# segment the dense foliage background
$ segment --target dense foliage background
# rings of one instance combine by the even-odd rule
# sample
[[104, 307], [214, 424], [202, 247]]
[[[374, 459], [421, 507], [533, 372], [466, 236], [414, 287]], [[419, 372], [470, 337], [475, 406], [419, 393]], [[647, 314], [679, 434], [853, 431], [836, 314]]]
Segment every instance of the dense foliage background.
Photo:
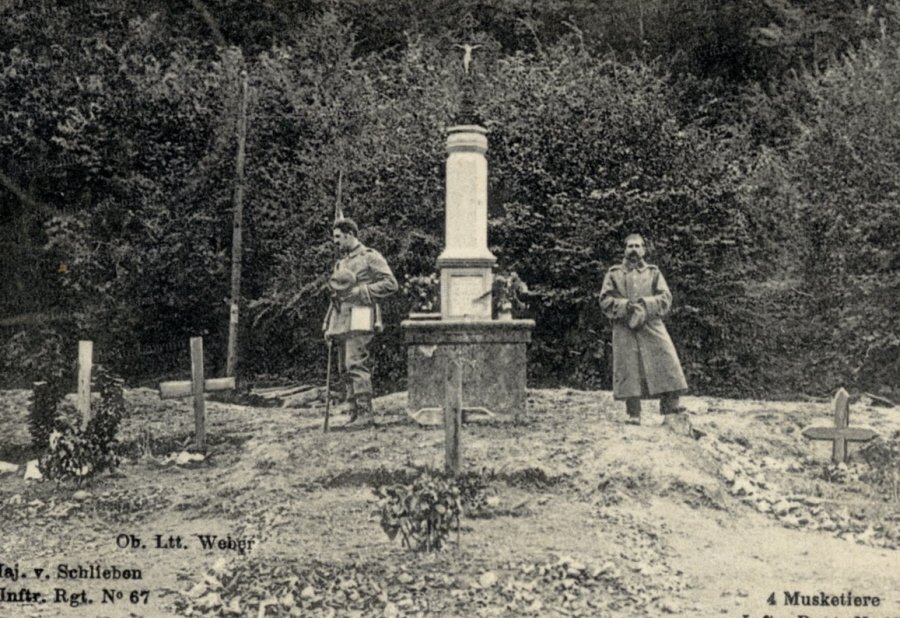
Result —
[[[670, 327], [695, 392], [774, 397], [831, 391], [840, 385], [900, 393], [900, 91], [900, 1], [616, 0], [599, 5], [589, 0], [448, 2], [232, 0], [4, 3], [0, 42], [0, 290], [0, 383], [18, 386], [65, 367], [79, 337], [94, 339], [97, 356], [136, 382], [187, 373], [187, 337], [203, 333], [211, 373], [224, 366], [237, 125], [243, 71], [249, 84], [240, 373], [246, 379], [272, 373], [314, 380], [325, 372], [320, 326], [326, 300], [317, 293], [334, 257], [328, 235], [340, 175], [344, 211], [364, 226], [363, 240], [383, 252], [401, 280], [431, 273], [442, 244], [444, 133], [458, 107], [465, 23], [484, 48], [475, 53], [480, 112], [490, 132], [490, 242], [502, 268], [514, 270], [531, 286], [527, 315], [538, 323], [530, 353], [530, 383], [609, 388], [609, 327], [597, 309], [596, 295], [605, 269], [620, 259], [624, 234], [642, 230], [677, 299]], [[406, 357], [398, 322], [414, 307], [414, 289], [387, 302], [388, 331], [377, 343], [379, 390], [403, 388]]]

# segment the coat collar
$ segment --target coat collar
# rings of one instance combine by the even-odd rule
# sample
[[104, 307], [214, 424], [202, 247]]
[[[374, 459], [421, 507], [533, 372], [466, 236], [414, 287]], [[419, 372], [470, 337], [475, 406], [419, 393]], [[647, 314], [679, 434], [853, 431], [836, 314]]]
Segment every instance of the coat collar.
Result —
[[648, 264], [643, 260], [634, 265], [627, 260], [623, 260], [622, 265], [623, 269], [626, 273], [635, 270], [642, 272], [648, 268]]
[[365, 250], [365, 247], [360, 241], [356, 246], [345, 254], [345, 257], [354, 257], [360, 254]]

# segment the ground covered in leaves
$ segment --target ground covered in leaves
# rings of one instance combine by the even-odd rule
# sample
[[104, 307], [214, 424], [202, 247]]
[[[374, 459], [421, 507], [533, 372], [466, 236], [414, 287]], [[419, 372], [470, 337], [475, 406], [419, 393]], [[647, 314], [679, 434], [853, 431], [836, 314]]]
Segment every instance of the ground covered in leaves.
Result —
[[[127, 458], [118, 471], [81, 488], [22, 479], [30, 443], [26, 423], [28, 391], [6, 391], [0, 399], [4, 435], [0, 459], [21, 466], [0, 476], [0, 563], [17, 566], [27, 577], [0, 581], [9, 590], [25, 587], [47, 596], [47, 604], [0, 603], [0, 616], [661, 616], [797, 615], [801, 611], [783, 607], [785, 591], [881, 596], [882, 606], [866, 613], [871, 618], [900, 617], [900, 410], [858, 401], [851, 406], [851, 424], [872, 427], [882, 438], [864, 448], [852, 446], [849, 466], [829, 464], [830, 444], [809, 442], [799, 434], [804, 426], [832, 422], [829, 402], [783, 403], [687, 398], [691, 421], [705, 435], [697, 441], [668, 432], [650, 403], [641, 426], [626, 425], [621, 407], [607, 393], [560, 390], [530, 391], [528, 409], [517, 424], [484, 421], [464, 426], [461, 451], [465, 470], [484, 471], [488, 489], [483, 505], [466, 516], [445, 551], [426, 554], [410, 553], [380, 530], [376, 486], [413, 480], [424, 468], [441, 469], [444, 455], [443, 431], [420, 427], [405, 417], [402, 393], [376, 400], [382, 423], [375, 431], [342, 431], [345, 416], [337, 414], [330, 434], [321, 432], [321, 408], [259, 408], [212, 402], [208, 404], [209, 455], [201, 461], [179, 455], [190, 442], [193, 419], [188, 401], [160, 401], [154, 390], [126, 390], [129, 413], [121, 430]], [[63, 579], [59, 565], [137, 570], [142, 579]], [[216, 535], [213, 548], [203, 546], [203, 535]], [[766, 605], [774, 591], [778, 606]]]

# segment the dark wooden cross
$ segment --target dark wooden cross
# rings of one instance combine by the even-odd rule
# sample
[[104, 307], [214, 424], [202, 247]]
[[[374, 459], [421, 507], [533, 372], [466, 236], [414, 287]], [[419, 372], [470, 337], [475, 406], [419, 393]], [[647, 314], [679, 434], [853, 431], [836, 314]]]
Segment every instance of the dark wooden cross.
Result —
[[180, 398], [192, 395], [195, 420], [195, 448], [202, 452], [206, 450], [205, 411], [204, 392], [231, 390], [235, 388], [235, 377], [204, 379], [204, 368], [203, 343], [201, 337], [192, 337], [190, 341], [192, 376], [190, 381], [172, 381], [159, 383], [160, 399]]
[[808, 427], [801, 432], [803, 436], [812, 440], [831, 440], [833, 444], [833, 453], [832, 458], [835, 463], [847, 462], [847, 442], [868, 442], [879, 435], [871, 429], [849, 427], [849, 395], [843, 387], [837, 391], [833, 400], [834, 412], [834, 427], [824, 427], [820, 426]]

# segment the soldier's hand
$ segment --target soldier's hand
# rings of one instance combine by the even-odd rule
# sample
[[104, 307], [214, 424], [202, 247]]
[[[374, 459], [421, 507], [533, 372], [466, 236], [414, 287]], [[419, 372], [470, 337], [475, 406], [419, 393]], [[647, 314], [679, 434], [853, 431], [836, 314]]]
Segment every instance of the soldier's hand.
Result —
[[360, 296], [360, 290], [359, 286], [354, 286], [342, 293], [341, 299], [347, 301], [351, 301], [358, 300]]

